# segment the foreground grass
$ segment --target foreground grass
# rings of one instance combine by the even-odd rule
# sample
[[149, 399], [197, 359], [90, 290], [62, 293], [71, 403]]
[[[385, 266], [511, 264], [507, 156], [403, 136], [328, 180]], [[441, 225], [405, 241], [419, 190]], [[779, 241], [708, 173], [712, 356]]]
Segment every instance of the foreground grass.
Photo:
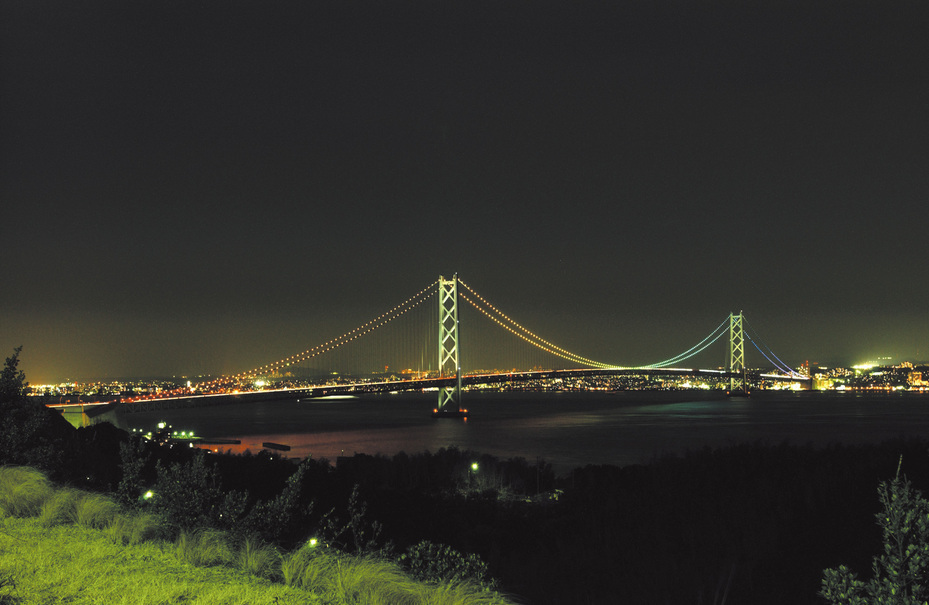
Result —
[[183, 534], [169, 541], [160, 534], [158, 520], [149, 515], [126, 512], [104, 496], [53, 486], [39, 471], [15, 467], [0, 467], [0, 605], [13, 604], [92, 603], [130, 605], [198, 604], [233, 605], [341, 604], [400, 605], [505, 605], [508, 601], [497, 593], [480, 591], [468, 583], [426, 584], [413, 580], [391, 561], [305, 547], [290, 553], [281, 553], [269, 546], [247, 541], [236, 546], [223, 534], [208, 530]]
[[4, 518], [0, 527], [0, 577], [9, 583], [0, 592], [0, 603], [88, 603], [138, 605], [177, 603], [217, 604], [222, 605], [324, 603], [318, 597], [306, 591], [268, 581], [228, 567], [199, 567], [180, 561], [170, 544], [150, 542], [129, 546], [114, 543], [106, 533], [78, 525], [60, 525], [48, 527], [35, 518]]

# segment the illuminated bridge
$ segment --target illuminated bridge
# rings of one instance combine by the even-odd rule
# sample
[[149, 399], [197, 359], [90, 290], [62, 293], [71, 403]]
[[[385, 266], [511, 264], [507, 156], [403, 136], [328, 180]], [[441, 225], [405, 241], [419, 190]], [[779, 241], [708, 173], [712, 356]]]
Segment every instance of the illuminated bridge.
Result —
[[[436, 417], [458, 417], [467, 413], [461, 407], [461, 389], [536, 384], [541, 387], [595, 380], [637, 379], [639, 384], [659, 384], [664, 380], [693, 381], [743, 395], [763, 384], [788, 383], [809, 387], [809, 377], [798, 374], [776, 356], [753, 331], [742, 313], [732, 313], [698, 343], [673, 357], [647, 365], [628, 367], [583, 357], [544, 339], [509, 317], [457, 277], [439, 279], [392, 309], [340, 336], [306, 350], [253, 369], [153, 395], [133, 397], [109, 404], [127, 412], [276, 398], [310, 397], [412, 390], [437, 390]], [[725, 343], [727, 363], [723, 369], [701, 369], [687, 363], [721, 340]], [[753, 346], [769, 364], [769, 370], [749, 370], [745, 364], [746, 344]], [[466, 350], [460, 345], [461, 316], [467, 314]], [[470, 369], [463, 369], [463, 359], [472, 359]]]

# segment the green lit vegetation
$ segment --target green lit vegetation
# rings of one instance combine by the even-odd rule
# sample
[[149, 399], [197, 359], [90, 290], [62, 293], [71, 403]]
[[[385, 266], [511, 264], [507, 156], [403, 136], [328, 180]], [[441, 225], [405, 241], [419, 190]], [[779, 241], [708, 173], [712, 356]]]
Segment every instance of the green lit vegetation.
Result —
[[162, 543], [148, 542], [129, 547], [114, 543], [104, 532], [76, 525], [61, 525], [51, 528], [44, 527], [35, 519], [6, 518], [0, 536], [0, 575], [9, 582], [0, 592], [0, 603], [103, 603], [139, 605], [173, 603], [231, 604], [298, 603], [322, 603], [306, 593], [248, 575], [233, 568], [208, 568], [196, 567], [181, 561]]
[[277, 548], [272, 545], [266, 544], [254, 538], [249, 537], [244, 539], [235, 555], [235, 566], [255, 576], [272, 579], [281, 577], [281, 554]]
[[857, 575], [844, 565], [824, 570], [821, 595], [834, 605], [866, 605], [870, 603], [891, 603], [905, 605], [917, 605], [926, 603], [929, 598], [929, 512], [929, 503], [900, 472], [899, 468], [896, 476], [891, 482], [882, 482], [877, 493], [883, 509], [876, 515], [877, 524], [882, 529], [883, 545], [883, 554], [874, 557], [872, 564], [873, 577], [866, 582], [857, 579]]
[[47, 501], [52, 497], [55, 491], [51, 483], [45, 475], [28, 468], [18, 467], [4, 467], [0, 473], [0, 514], [5, 517], [28, 517], [38, 515]]
[[32, 604], [49, 602], [150, 604], [179, 603], [227, 604], [348, 603], [488, 605], [508, 602], [503, 596], [466, 581], [420, 582], [404, 573], [398, 564], [373, 554], [351, 555], [308, 543], [293, 551], [282, 555], [278, 549], [252, 538], [238, 540], [229, 533], [211, 529], [184, 529], [173, 540], [164, 538], [169, 524], [160, 516], [122, 508], [106, 496], [54, 485], [40, 472], [26, 467], [0, 467], [0, 603]]

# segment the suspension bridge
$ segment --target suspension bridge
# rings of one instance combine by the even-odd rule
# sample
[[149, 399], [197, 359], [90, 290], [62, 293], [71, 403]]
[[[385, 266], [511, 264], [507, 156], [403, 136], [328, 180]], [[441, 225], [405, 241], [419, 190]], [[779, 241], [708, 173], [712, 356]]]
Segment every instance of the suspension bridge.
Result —
[[[551, 384], [566, 381], [631, 377], [647, 381], [670, 377], [691, 377], [709, 381], [732, 394], [746, 394], [761, 383], [788, 382], [809, 386], [809, 377], [799, 374], [777, 357], [751, 328], [742, 312], [732, 313], [699, 342], [683, 352], [662, 361], [630, 367], [581, 356], [543, 338], [509, 317], [455, 275], [448, 279], [440, 276], [436, 281], [388, 311], [341, 335], [301, 352], [252, 369], [152, 395], [128, 397], [109, 404], [128, 412], [205, 405], [280, 397], [311, 397], [410, 390], [434, 390], [438, 392], [433, 417], [460, 417], [468, 415], [462, 404], [462, 390], [526, 383]], [[712, 369], [698, 368], [686, 364], [727, 336], [726, 363]], [[746, 365], [746, 343], [754, 347], [770, 365], [770, 371], [749, 370]], [[471, 313], [463, 330], [460, 316]], [[465, 368], [462, 360], [471, 360]]]

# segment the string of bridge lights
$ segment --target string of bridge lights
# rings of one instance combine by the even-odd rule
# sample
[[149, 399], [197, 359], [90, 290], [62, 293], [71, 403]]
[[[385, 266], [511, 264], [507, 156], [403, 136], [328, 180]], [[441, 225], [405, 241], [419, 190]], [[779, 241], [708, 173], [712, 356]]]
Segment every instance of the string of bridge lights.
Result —
[[[462, 292], [461, 291], [460, 296], [480, 312], [506, 330], [528, 343], [544, 351], [567, 360], [578, 363], [603, 369], [615, 367], [610, 365], [587, 359], [559, 348], [553, 345], [550, 347], [544, 345], [545, 341], [537, 337], [537, 340], [533, 340], [525, 334], [518, 332], [511, 326], [504, 323], [484, 309]], [[532, 333], [524, 329], [526, 333], [531, 335]], [[468, 288], [472, 293], [474, 292]]]
[[260, 375], [271, 373], [284, 368], [307, 360], [338, 348], [365, 335], [403, 315], [423, 303], [427, 299], [424, 295], [435, 287], [438, 279], [428, 286], [388, 311], [361, 325], [339, 336], [305, 351], [266, 365], [261, 366], [241, 373], [220, 377], [209, 383], [208, 386], [214, 386]]
[[[630, 367], [607, 364], [584, 358], [561, 348], [543, 339], [522, 326], [495, 307], [472, 288], [459, 279], [459, 283], [478, 299], [511, 324], [538, 342], [532, 340], [523, 336], [496, 319], [479, 307], [472, 301], [466, 298], [473, 306], [500, 325], [524, 340], [542, 349], [566, 359], [601, 368], [622, 369], [641, 369], [662, 368], [687, 359], [699, 353], [717, 341], [726, 332], [722, 329], [726, 324], [729, 318], [725, 320], [706, 337], [696, 345], [684, 352], [666, 360], [647, 365]], [[542, 343], [551, 349], [546, 348], [538, 343]]]
[[498, 309], [469, 286], [459, 279], [460, 284], [490, 309], [523, 333], [518, 332], [510, 326], [506, 325], [470, 299], [463, 292], [460, 296], [486, 316], [515, 335], [527, 342], [545, 351], [568, 360], [600, 368], [616, 368], [616, 366], [588, 359], [561, 348], [535, 334], [514, 320]]
[[666, 360], [659, 362], [635, 368], [633, 369], [644, 369], [663, 368], [675, 363], [686, 360], [696, 355], [717, 341], [726, 331], [724, 327], [729, 321], [728, 317], [706, 337], [697, 344], [686, 351]]

